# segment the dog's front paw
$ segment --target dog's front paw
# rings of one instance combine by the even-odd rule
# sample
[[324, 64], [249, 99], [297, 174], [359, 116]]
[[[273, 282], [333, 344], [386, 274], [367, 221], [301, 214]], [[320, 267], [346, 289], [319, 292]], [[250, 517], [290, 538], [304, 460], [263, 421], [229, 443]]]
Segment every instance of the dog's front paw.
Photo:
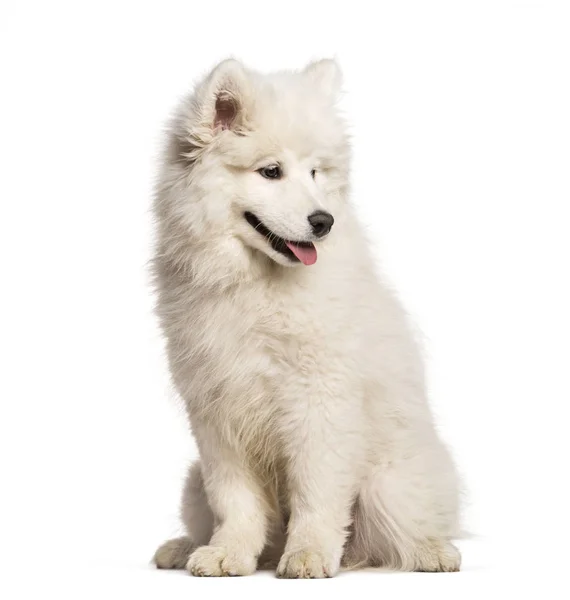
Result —
[[194, 576], [210, 577], [237, 576], [249, 575], [255, 572], [256, 566], [256, 561], [255, 557], [242, 556], [223, 547], [207, 546], [198, 547], [191, 555], [185, 568]]
[[334, 576], [338, 569], [338, 565], [334, 565], [331, 561], [325, 559], [320, 553], [309, 550], [298, 550], [300, 551], [287, 552], [282, 556], [277, 569], [277, 576], [283, 578], [326, 578]]

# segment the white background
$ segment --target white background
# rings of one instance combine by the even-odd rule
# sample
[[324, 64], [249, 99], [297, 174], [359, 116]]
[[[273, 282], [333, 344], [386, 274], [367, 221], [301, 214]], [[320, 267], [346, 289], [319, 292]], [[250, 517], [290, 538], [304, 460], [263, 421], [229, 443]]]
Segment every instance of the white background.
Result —
[[[0, 265], [0, 443], [1, 447], [0, 584], [5, 598], [32, 597], [33, 590], [63, 598], [195, 598], [202, 595], [351, 596], [508, 597], [519, 591], [558, 589], [568, 563], [569, 358], [570, 44], [568, 3], [543, 1], [403, 2], [216, 2], [2, 2], [0, 12]], [[185, 466], [196, 451], [169, 381], [145, 265], [151, 254], [152, 226], [149, 209], [162, 124], [177, 100], [206, 69], [231, 53], [257, 69], [299, 68], [312, 58], [337, 55], [345, 74], [345, 109], [353, 128], [355, 200], [377, 243], [376, 253], [426, 337], [431, 394], [443, 435], [453, 448], [470, 493], [465, 525], [477, 537], [462, 544], [465, 569], [457, 575], [350, 573], [325, 582], [282, 582], [265, 573], [238, 580], [207, 580], [153, 570], [147, 563], [160, 541], [179, 532], [176, 507]]]

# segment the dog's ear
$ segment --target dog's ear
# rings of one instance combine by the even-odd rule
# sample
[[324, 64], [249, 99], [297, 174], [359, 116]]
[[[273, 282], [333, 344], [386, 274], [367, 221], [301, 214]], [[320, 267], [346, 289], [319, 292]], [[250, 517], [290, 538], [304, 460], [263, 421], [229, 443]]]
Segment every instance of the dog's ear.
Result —
[[336, 97], [341, 90], [342, 82], [342, 72], [336, 60], [332, 59], [323, 59], [309, 63], [303, 71], [322, 92], [329, 96]]
[[192, 166], [204, 149], [225, 129], [242, 134], [248, 127], [248, 117], [253, 111], [252, 76], [238, 60], [228, 59], [218, 64], [204, 79], [197, 83], [193, 94], [182, 102], [172, 121], [170, 129], [171, 133], [167, 150], [171, 162], [187, 166]]
[[216, 66], [199, 87], [196, 93], [196, 100], [201, 126], [210, 127], [215, 130], [236, 130], [243, 126], [246, 116], [251, 84], [250, 77], [245, 68], [240, 62], [234, 59], [227, 59]]

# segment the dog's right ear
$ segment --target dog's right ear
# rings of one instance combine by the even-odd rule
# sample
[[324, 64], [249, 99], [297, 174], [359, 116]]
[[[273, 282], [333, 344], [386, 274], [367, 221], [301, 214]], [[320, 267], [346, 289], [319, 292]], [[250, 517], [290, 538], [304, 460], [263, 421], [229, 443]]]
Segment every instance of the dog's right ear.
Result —
[[205, 148], [225, 129], [239, 134], [248, 128], [248, 115], [252, 113], [253, 100], [251, 76], [242, 64], [234, 59], [227, 59], [217, 65], [196, 87], [192, 96], [185, 100], [172, 122], [168, 150], [171, 161], [185, 167], [192, 166]]
[[215, 131], [228, 130], [239, 130], [244, 124], [246, 120], [248, 99], [251, 95], [250, 90], [251, 85], [250, 78], [244, 66], [238, 61], [234, 59], [227, 59], [217, 65], [197, 89], [195, 98], [197, 111], [201, 127], [209, 127]]

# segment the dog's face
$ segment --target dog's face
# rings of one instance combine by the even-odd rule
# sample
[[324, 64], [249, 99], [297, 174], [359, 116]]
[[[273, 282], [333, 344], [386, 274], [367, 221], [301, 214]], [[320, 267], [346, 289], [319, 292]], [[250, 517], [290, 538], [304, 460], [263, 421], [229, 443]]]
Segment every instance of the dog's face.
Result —
[[329, 60], [313, 63], [300, 73], [282, 73], [266, 76], [246, 70], [238, 61], [228, 60], [218, 65], [183, 106], [174, 124], [166, 171], [158, 199], [171, 218], [178, 219], [176, 236], [187, 235], [205, 262], [224, 261], [230, 269], [267, 257], [284, 266], [308, 266], [316, 262], [320, 246], [327, 237], [335, 234], [334, 223], [345, 199], [348, 175], [348, 146], [344, 125], [335, 108], [341, 77], [337, 64]]

